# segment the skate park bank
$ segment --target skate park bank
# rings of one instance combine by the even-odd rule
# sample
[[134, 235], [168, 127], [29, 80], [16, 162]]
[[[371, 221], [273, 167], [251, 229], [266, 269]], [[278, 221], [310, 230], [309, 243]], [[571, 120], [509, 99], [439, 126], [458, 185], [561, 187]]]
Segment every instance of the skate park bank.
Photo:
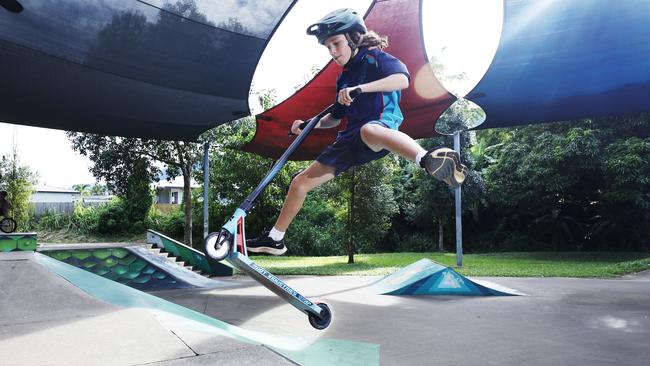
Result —
[[[57, 259], [64, 247], [59, 246], [37, 251], [14, 251], [0, 253], [0, 265], [3, 297], [0, 348], [6, 365], [34, 364], [47, 360], [52, 364], [138, 365], [143, 364], [186, 365], [216, 362], [227, 364], [270, 364], [339, 365], [504, 364], [509, 365], [588, 364], [605, 365], [612, 364], [643, 365], [650, 355], [645, 340], [650, 332], [648, 308], [650, 276], [648, 272], [616, 279], [527, 278], [481, 278], [482, 283], [495, 283], [527, 296], [382, 295], [382, 285], [402, 283], [403, 290], [418, 282], [431, 284], [435, 282], [458, 288], [444, 267], [418, 279], [417, 275], [436, 267], [425, 261], [411, 268], [419, 268], [415, 276], [404, 276], [408, 269], [386, 276], [282, 276], [288, 285], [300, 289], [311, 298], [329, 301], [334, 312], [334, 322], [326, 331], [317, 331], [308, 325], [302, 314], [251, 279], [241, 276], [204, 278], [189, 286], [147, 289], [146, 293]], [[103, 255], [106, 247], [93, 249]], [[76, 257], [84, 257], [79, 248]], [[178, 265], [167, 259], [169, 265]]]

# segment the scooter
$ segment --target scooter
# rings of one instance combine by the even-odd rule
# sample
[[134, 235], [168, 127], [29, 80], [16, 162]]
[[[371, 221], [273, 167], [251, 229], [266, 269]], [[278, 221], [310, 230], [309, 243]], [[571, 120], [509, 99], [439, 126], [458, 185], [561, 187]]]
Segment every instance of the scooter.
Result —
[[[247, 254], [245, 230], [245, 217], [249, 213], [258, 197], [287, 162], [288, 158], [293, 154], [323, 117], [332, 111], [335, 105], [333, 104], [311, 119], [300, 125], [302, 131], [290, 145], [255, 189], [244, 201], [229, 220], [225, 223], [220, 231], [211, 233], [205, 238], [205, 251], [208, 256], [218, 261], [225, 260], [233, 266], [245, 273], [302, 312], [308, 315], [309, 322], [314, 329], [323, 330], [330, 325], [332, 318], [332, 312], [327, 304], [320, 302], [313, 302], [303, 296], [272, 274], [250, 259]], [[350, 94], [353, 98], [361, 91], [356, 89]]]

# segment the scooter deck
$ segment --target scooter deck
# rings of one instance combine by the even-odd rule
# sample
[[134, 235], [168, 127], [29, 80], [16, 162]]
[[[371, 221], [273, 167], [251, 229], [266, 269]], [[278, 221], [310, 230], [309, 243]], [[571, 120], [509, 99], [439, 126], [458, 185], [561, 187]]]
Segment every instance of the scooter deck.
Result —
[[225, 260], [235, 267], [240, 270], [271, 291], [282, 298], [293, 306], [307, 315], [313, 314], [321, 318], [323, 317], [323, 309], [306, 298], [293, 289], [278, 278], [246, 256], [234, 251]]

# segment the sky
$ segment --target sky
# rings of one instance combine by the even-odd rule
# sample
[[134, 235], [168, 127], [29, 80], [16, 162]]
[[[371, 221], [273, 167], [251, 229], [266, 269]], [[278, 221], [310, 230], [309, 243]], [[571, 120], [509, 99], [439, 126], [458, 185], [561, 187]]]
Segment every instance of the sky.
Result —
[[[451, 74], [466, 73], [469, 80], [444, 87], [459, 96], [464, 96], [478, 82], [489, 66], [497, 47], [502, 22], [503, 0], [423, 0], [423, 17], [425, 45], [429, 57], [434, 56], [444, 64], [446, 70]], [[330, 60], [326, 49], [305, 33], [306, 28], [330, 11], [344, 7], [352, 7], [364, 15], [372, 0], [299, 0], [280, 26], [267, 46], [254, 75], [250, 103], [253, 114], [261, 112], [254, 95], [256, 90], [275, 89], [280, 101], [292, 95], [296, 88], [306, 84], [312, 66], [322, 67]], [[39, 185], [67, 188], [82, 183], [95, 184], [95, 179], [89, 171], [92, 162], [73, 151], [64, 131], [0, 123], [0, 155], [10, 156], [15, 145], [21, 164], [26, 165], [39, 176]]]

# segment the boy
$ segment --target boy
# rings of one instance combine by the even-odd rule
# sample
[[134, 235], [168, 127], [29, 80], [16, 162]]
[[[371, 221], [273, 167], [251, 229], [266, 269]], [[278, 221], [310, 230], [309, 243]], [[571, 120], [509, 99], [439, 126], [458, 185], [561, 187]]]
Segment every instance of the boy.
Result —
[[[398, 130], [403, 118], [399, 105], [402, 90], [409, 86], [410, 76], [404, 64], [393, 56], [383, 51], [388, 45], [387, 39], [367, 30], [363, 19], [353, 9], [339, 9], [327, 15], [307, 29], [307, 34], [316, 36], [319, 42], [327, 48], [332, 59], [344, 68], [337, 81], [337, 104], [333, 111], [321, 119], [316, 128], [331, 128], [337, 126], [344, 116], [348, 119], [347, 127], [339, 132], [335, 142], [326, 148], [308, 168], [296, 176], [292, 181], [280, 214], [272, 230], [255, 239], [247, 240], [248, 252], [281, 255], [287, 251], [283, 238], [287, 229], [303, 205], [307, 193], [337, 176], [351, 167], [361, 165], [380, 158], [391, 152], [417, 163], [435, 178], [446, 183], [451, 187], [458, 187], [464, 182], [467, 171], [456, 152], [447, 148], [437, 148], [427, 152], [409, 136]], [[292, 123], [291, 132], [295, 134], [301, 133], [301, 119]], [[355, 99], [350, 96], [353, 90], [358, 93]]]

